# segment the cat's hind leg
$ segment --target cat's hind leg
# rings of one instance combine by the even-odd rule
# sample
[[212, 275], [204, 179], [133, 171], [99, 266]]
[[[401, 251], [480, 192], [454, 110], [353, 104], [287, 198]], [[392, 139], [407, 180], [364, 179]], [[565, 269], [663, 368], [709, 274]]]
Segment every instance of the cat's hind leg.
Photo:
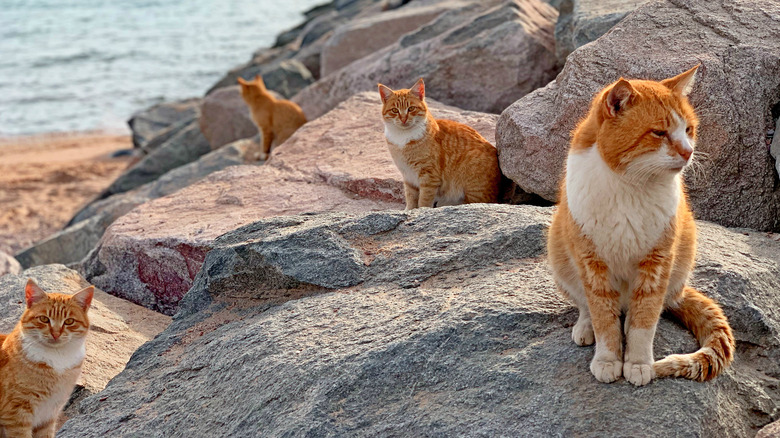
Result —
[[592, 345], [595, 341], [590, 312], [585, 294], [584, 288], [578, 272], [564, 246], [559, 244], [556, 238], [551, 234], [552, 243], [548, 245], [548, 256], [556, 284], [560, 293], [578, 308], [578, 319], [572, 330], [572, 338], [576, 345], [581, 346]]

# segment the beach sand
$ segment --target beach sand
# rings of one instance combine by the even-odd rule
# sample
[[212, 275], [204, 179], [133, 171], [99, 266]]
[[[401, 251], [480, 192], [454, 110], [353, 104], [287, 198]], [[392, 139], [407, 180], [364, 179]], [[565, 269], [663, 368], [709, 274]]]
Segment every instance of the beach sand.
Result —
[[26, 137], [12, 137], [0, 138], [0, 250], [12, 254], [60, 230], [80, 208], [93, 199], [113, 181], [130, 163], [131, 157], [110, 158], [111, 153], [118, 150], [132, 148], [131, 136], [100, 133], [75, 133], [71, 134], [55, 134]]

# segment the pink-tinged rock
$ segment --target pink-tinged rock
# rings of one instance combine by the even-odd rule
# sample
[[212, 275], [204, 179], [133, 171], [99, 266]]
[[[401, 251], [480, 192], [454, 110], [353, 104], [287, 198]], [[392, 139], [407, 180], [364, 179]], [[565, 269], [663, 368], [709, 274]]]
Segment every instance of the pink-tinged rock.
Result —
[[375, 90], [377, 82], [396, 88], [409, 88], [420, 76], [425, 78], [427, 95], [444, 103], [475, 111], [498, 113], [521, 97], [554, 79], [559, 70], [559, 64], [555, 55], [554, 27], [558, 12], [541, 0], [516, 0], [503, 2], [488, 0], [474, 3], [444, 13], [428, 24], [403, 36], [394, 44], [361, 59], [325, 77], [298, 93], [293, 99], [311, 119], [325, 113], [357, 92]]
[[215, 238], [222, 234], [265, 217], [291, 215], [306, 212], [330, 211], [361, 212], [403, 208], [400, 203], [376, 201], [362, 198], [329, 185], [313, 183], [309, 177], [269, 166], [235, 166], [214, 174], [199, 183], [184, 189], [172, 195], [143, 204], [113, 223], [107, 230], [98, 246], [83, 263], [82, 270], [91, 282], [107, 292], [169, 315], [175, 313], [179, 301], [188, 290]]
[[[189, 289], [216, 237], [264, 217], [291, 215], [307, 212], [362, 212], [384, 210], [399, 210], [403, 208], [403, 186], [401, 176], [389, 155], [384, 135], [380, 100], [377, 92], [365, 92], [354, 96], [324, 116], [301, 127], [287, 142], [272, 150], [271, 158], [262, 166], [235, 166], [216, 173], [195, 184], [166, 197], [143, 204], [116, 221], [108, 228], [96, 250], [89, 255], [82, 266], [86, 277], [103, 290], [167, 314], [175, 313], [179, 301]], [[492, 143], [498, 116], [461, 110], [430, 100], [429, 106], [435, 117], [459, 121], [473, 127]]]
[[199, 122], [201, 131], [208, 141], [213, 150], [237, 140], [252, 137], [258, 134], [258, 130], [251, 118], [250, 112], [241, 95], [239, 85], [222, 88], [208, 95], [203, 102]]
[[370, 55], [378, 50], [396, 42], [399, 37], [420, 27], [447, 10], [462, 6], [465, 2], [453, 1], [447, 1], [429, 5], [416, 7], [416, 3], [411, 3], [406, 7], [374, 15], [353, 20], [335, 29], [332, 36], [326, 41], [321, 54], [321, 75], [325, 76], [365, 56]]
[[[266, 165], [299, 172], [315, 182], [320, 182], [337, 187], [362, 197], [382, 201], [404, 202], [403, 185], [400, 173], [390, 157], [387, 147], [381, 115], [381, 102], [377, 92], [364, 92], [355, 95], [325, 115], [304, 125], [286, 142], [273, 150], [270, 158]], [[489, 142], [494, 143], [496, 115], [462, 110], [428, 99], [429, 108], [435, 118], [454, 120], [468, 125], [479, 131]]]
[[605, 86], [621, 77], [659, 80], [677, 75], [701, 62], [689, 97], [700, 119], [693, 165], [684, 173], [695, 217], [732, 227], [743, 227], [761, 230], [780, 230], [780, 189], [767, 141], [767, 132], [775, 127], [772, 112], [780, 100], [780, 2], [757, 2], [677, 0], [672, 2], [649, 2], [630, 14], [599, 39], [576, 50], [569, 55], [564, 69], [555, 81], [517, 101], [502, 114], [497, 129], [497, 143], [502, 171], [522, 189], [551, 201], [557, 200], [559, 183], [567, 154], [571, 132], [586, 113], [593, 95]]

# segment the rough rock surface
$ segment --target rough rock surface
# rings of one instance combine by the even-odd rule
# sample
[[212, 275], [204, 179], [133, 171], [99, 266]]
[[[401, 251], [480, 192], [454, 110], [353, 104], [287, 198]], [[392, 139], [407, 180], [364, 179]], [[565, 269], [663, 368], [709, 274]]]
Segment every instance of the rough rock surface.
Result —
[[[99, 241], [104, 231], [117, 216], [113, 214], [103, 214], [81, 221], [62, 230], [40, 241], [16, 254], [16, 258], [24, 268], [54, 263], [69, 264], [79, 262]], [[126, 207], [117, 209], [120, 214], [130, 210]]]
[[756, 438], [780, 438], [780, 420], [773, 423], [762, 428], [756, 436]]
[[189, 288], [215, 238], [222, 234], [260, 218], [316, 211], [342, 211], [355, 212], [402, 208], [400, 204], [362, 199], [331, 186], [313, 183], [304, 176], [267, 166], [234, 166], [211, 175], [197, 183], [169, 196], [143, 204], [114, 222], [106, 231], [99, 245], [84, 261], [82, 268], [86, 278], [105, 291], [166, 314], [173, 314], [181, 298]]
[[[527, 206], [475, 205], [356, 215], [334, 214], [266, 219], [219, 238], [175, 320], [165, 332], [137, 352], [125, 370], [103, 392], [82, 402], [79, 415], [63, 427], [60, 437], [131, 436], [153, 430], [176, 430], [180, 435], [273, 436], [569, 436], [600, 437], [612, 430], [630, 436], [749, 436], [779, 416], [780, 318], [776, 291], [780, 285], [780, 244], [760, 234], [735, 232], [702, 222], [700, 256], [693, 283], [722, 303], [739, 340], [737, 361], [726, 373], [708, 384], [667, 378], [638, 389], [623, 380], [609, 385], [596, 382], [587, 368], [594, 349], [577, 347], [570, 338], [576, 312], [559, 298], [544, 259], [544, 241], [551, 210]], [[696, 342], [686, 330], [664, 318], [660, 324], [655, 345], [655, 357], [695, 350]]]
[[133, 133], [133, 142], [135, 147], [142, 148], [153, 138], [158, 135], [167, 128], [180, 122], [196, 118], [202, 99], [198, 98], [194, 98], [171, 102], [167, 102], [156, 105], [134, 114], [128, 123]]
[[1, 251], [0, 252], [0, 276], [7, 274], [17, 274], [21, 272], [22, 268], [19, 262], [12, 256]]
[[780, 230], [780, 197], [774, 165], [765, 142], [766, 132], [774, 127], [771, 110], [780, 100], [780, 44], [780, 4], [776, 2], [739, 2], [720, 0], [704, 3], [692, 0], [673, 0], [666, 2], [653, 2], [640, 7], [598, 40], [572, 53], [557, 80], [519, 100], [503, 113], [497, 128], [497, 145], [503, 172], [526, 191], [554, 201], [557, 197], [558, 184], [568, 148], [569, 134], [586, 111], [593, 94], [618, 77], [662, 79], [681, 73], [697, 63], [702, 62], [690, 97], [701, 121], [697, 143], [696, 164], [685, 176], [696, 217], [728, 225], [764, 230]]
[[563, 63], [568, 55], [577, 48], [595, 40], [608, 31], [629, 13], [649, 0], [563, 0], [559, 8], [559, 17], [555, 27], [556, 51], [559, 60]]
[[182, 129], [148, 155], [131, 167], [116, 179], [100, 197], [105, 198], [114, 194], [126, 192], [156, 179], [171, 170], [194, 161], [211, 150], [208, 142], [201, 132], [196, 121], [192, 121], [186, 127]]
[[394, 88], [409, 88], [420, 76], [425, 78], [427, 95], [444, 103], [471, 110], [498, 113], [519, 98], [552, 80], [559, 71], [559, 64], [555, 56], [554, 25], [558, 14], [551, 6], [538, 0], [518, 0], [501, 2], [491, 0], [470, 4], [443, 14], [429, 24], [404, 36], [396, 43], [370, 56], [365, 57], [351, 64], [350, 68], [339, 70], [301, 91], [294, 99], [303, 109], [309, 118], [315, 118], [331, 109], [357, 92], [376, 89], [377, 81]]
[[770, 148], [770, 152], [775, 161], [775, 167], [779, 178], [780, 176], [780, 119], [778, 119], [776, 126], [774, 130], [773, 139]]
[[258, 130], [251, 117], [250, 111], [242, 97], [239, 84], [219, 89], [207, 96], [204, 101], [199, 121], [201, 131], [213, 149], [217, 149], [236, 140], [253, 137], [258, 134]]
[[447, 10], [464, 6], [464, 2], [452, 1], [414, 7], [416, 3], [410, 3], [410, 7], [406, 7], [387, 12], [350, 21], [334, 30], [333, 34], [324, 45], [321, 56], [321, 75], [325, 76], [338, 70], [356, 60], [373, 53], [397, 41], [400, 36], [417, 29]]
[[[77, 405], [76, 401], [84, 397], [101, 391], [111, 379], [121, 371], [135, 350], [165, 329], [171, 321], [168, 317], [96, 290], [89, 314], [91, 327], [87, 342], [87, 355], [82, 370], [82, 374], [75, 390], [69, 406], [65, 412], [66, 416], [72, 416]], [[60, 265], [47, 265], [29, 269], [18, 275], [7, 275], [0, 278], [0, 333], [8, 333], [14, 328], [24, 310], [24, 286], [28, 278], [34, 278], [46, 292], [74, 293], [90, 285], [77, 272]]]
[[[84, 269], [88, 279], [111, 293], [169, 314], [175, 311], [178, 301], [189, 287], [215, 237], [261, 217], [319, 211], [364, 211], [402, 208], [403, 190], [401, 176], [389, 155], [383, 133], [380, 101], [377, 92], [365, 92], [355, 96], [324, 116], [306, 124], [286, 142], [273, 150], [270, 160], [260, 169], [235, 168], [218, 174], [172, 196], [142, 206], [118, 220], [109, 230], [98, 248], [85, 262]], [[436, 117], [459, 121], [475, 128], [491, 142], [497, 116], [460, 110], [430, 100], [429, 105]]]

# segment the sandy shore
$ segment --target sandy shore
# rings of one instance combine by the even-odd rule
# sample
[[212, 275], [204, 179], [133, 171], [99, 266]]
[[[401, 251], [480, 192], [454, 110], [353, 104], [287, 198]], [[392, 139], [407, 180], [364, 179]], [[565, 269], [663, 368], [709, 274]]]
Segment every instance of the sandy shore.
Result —
[[57, 231], [84, 205], [95, 197], [115, 179], [128, 165], [130, 157], [110, 158], [112, 152], [133, 147], [130, 136], [99, 133], [79, 133], [75, 134], [56, 134], [27, 137], [0, 138], [0, 250], [12, 254]]

